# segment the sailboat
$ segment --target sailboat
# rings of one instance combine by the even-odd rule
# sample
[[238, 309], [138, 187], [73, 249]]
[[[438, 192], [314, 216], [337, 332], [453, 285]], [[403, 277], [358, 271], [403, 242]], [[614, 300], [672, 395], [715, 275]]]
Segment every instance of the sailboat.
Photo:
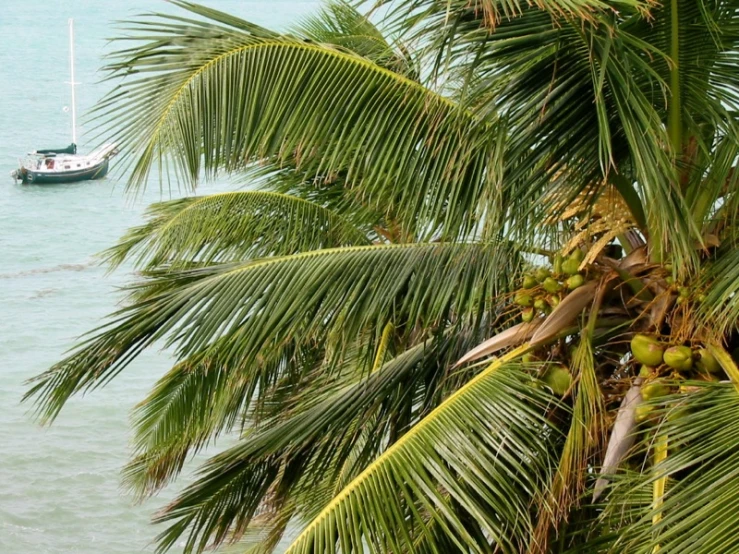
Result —
[[75, 80], [74, 64], [74, 21], [69, 19], [71, 94], [72, 141], [68, 147], [38, 150], [28, 153], [25, 159], [19, 160], [19, 168], [12, 172], [11, 176], [25, 184], [47, 184], [70, 183], [103, 178], [108, 173], [110, 160], [118, 152], [116, 146], [112, 144], [106, 144], [85, 155], [77, 154], [76, 115]]

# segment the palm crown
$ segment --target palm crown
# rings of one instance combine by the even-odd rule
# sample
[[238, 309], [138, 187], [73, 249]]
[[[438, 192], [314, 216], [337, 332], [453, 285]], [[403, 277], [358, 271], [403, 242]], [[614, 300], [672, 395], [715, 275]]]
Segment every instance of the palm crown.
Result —
[[95, 111], [103, 133], [112, 134], [125, 152], [133, 187], [142, 186], [153, 167], [185, 184], [226, 171], [256, 185], [246, 190], [152, 205], [148, 218], [105, 254], [112, 266], [134, 258], [141, 278], [128, 289], [128, 303], [63, 361], [33, 380], [29, 393], [44, 419], [52, 420], [72, 394], [105, 384], [155, 341], [173, 348], [179, 359], [136, 410], [136, 453], [125, 471], [126, 482], [140, 495], [153, 494], [177, 476], [188, 457], [226, 433], [238, 432], [239, 442], [208, 460], [197, 481], [155, 517], [169, 525], [159, 538], [162, 551], [185, 537], [188, 552], [231, 541], [246, 541], [258, 552], [272, 552], [289, 529], [299, 530], [287, 552], [657, 552], [726, 553], [738, 549], [739, 434], [734, 431], [739, 371], [730, 351], [738, 345], [737, 154], [739, 3], [734, 0], [476, 0], [379, 1], [363, 5], [382, 14], [383, 32], [352, 6], [335, 1], [289, 34], [278, 34], [212, 9], [180, 1], [181, 15], [150, 15], [126, 25], [127, 42], [107, 66], [116, 85]]

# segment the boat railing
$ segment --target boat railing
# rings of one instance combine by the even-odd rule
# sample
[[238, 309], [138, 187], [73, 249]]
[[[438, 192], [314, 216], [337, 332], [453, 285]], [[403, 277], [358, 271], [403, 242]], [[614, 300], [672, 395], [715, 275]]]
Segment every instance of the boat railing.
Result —
[[43, 156], [36, 154], [30, 151], [25, 158], [18, 158], [19, 166], [23, 168], [32, 169], [37, 169], [40, 163]]

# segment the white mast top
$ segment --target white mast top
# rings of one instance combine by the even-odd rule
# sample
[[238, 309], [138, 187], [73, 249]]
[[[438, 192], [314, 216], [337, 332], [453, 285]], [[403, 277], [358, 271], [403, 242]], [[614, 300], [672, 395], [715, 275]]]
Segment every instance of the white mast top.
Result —
[[73, 19], [70, 18], [68, 22], [69, 26], [70, 54], [70, 66], [71, 80], [69, 84], [71, 85], [71, 101], [72, 123], [72, 143], [77, 145], [76, 128], [76, 108], [75, 87], [78, 83], [75, 82], [74, 64], [74, 28]]

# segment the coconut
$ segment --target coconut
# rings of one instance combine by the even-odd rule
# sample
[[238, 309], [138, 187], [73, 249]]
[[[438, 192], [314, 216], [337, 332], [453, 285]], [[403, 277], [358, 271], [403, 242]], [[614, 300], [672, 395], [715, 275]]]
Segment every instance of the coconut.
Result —
[[679, 296], [685, 298], [689, 298], [691, 294], [691, 292], [689, 288], [684, 286], [679, 288], [678, 292]]
[[541, 311], [545, 310], [548, 306], [548, 304], [544, 298], [537, 298], [534, 303], [534, 308]]
[[521, 361], [522, 363], [527, 364], [531, 364], [536, 362], [539, 361], [537, 357], [532, 353], [527, 353], [522, 356]]
[[533, 305], [533, 299], [531, 295], [523, 292], [520, 292], [516, 294], [514, 302], [520, 306], [529, 307]]
[[537, 280], [532, 275], [526, 274], [523, 278], [522, 287], [525, 289], [529, 289], [534, 288], [537, 284]]
[[575, 274], [568, 278], [566, 282], [567, 287], [570, 291], [578, 288], [585, 284], [585, 280], [584, 276], [579, 274]]
[[714, 356], [704, 348], [698, 350], [699, 359], [696, 362], [697, 367], [702, 370], [711, 374], [719, 373], [722, 369], [720, 365]]
[[635, 417], [637, 422], [642, 422], [646, 421], [654, 410], [654, 406], [647, 404], [639, 404], [635, 409]]
[[553, 393], [559, 396], [563, 396], [569, 389], [572, 382], [572, 378], [567, 368], [560, 364], [555, 364], [548, 368], [542, 377], [542, 381], [551, 389]]
[[663, 359], [663, 348], [660, 342], [653, 338], [642, 334], [636, 334], [631, 341], [631, 350], [633, 355], [636, 360], [645, 365], [654, 367], [660, 365]]
[[582, 249], [577, 248], [570, 254], [569, 259], [573, 259], [575, 260], [579, 263], [583, 261], [585, 257], [585, 253]]
[[561, 267], [564, 274], [573, 275], [579, 272], [580, 261], [572, 258], [569, 258], [563, 262]]
[[552, 295], [547, 297], [547, 301], [549, 305], [553, 308], [554, 308], [559, 305], [560, 301], [560, 297], [557, 295]]
[[562, 264], [564, 260], [561, 254], [557, 253], [553, 258], [553, 274], [558, 275], [562, 273]]
[[546, 280], [550, 275], [550, 270], [544, 267], [538, 267], [534, 274], [535, 277], [538, 282], [542, 282]]
[[644, 400], [649, 400], [653, 398], [657, 398], [669, 394], [669, 388], [665, 385], [658, 379], [656, 379], [646, 383], [646, 384], [641, 387], [641, 395]]
[[639, 372], [639, 377], [645, 378], [649, 378], [653, 375], [653, 371], [652, 370], [649, 366], [643, 365], [642, 365]]
[[555, 279], [551, 277], [547, 277], [543, 282], [543, 286], [546, 291], [551, 294], [554, 294], [560, 291], [562, 287], [559, 282]]
[[528, 308], [524, 308], [521, 313], [522, 320], [527, 323], [532, 321], [534, 317], [535, 313], [534, 309], [530, 307]]
[[686, 346], [674, 346], [665, 350], [663, 358], [665, 363], [669, 366], [679, 371], [689, 371], [693, 366], [693, 354], [691, 348]]

